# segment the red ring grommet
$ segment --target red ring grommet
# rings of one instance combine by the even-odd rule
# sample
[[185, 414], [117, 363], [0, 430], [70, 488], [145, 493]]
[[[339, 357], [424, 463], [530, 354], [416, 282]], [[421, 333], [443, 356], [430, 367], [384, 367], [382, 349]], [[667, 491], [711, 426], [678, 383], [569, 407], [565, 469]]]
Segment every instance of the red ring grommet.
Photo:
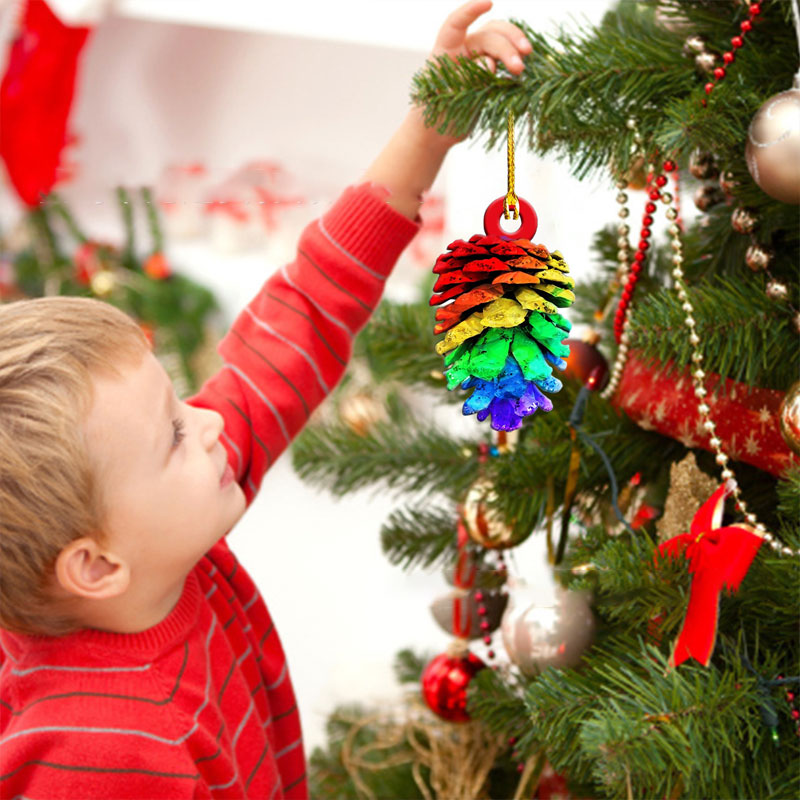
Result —
[[538, 217], [532, 206], [522, 198], [518, 196], [520, 225], [516, 231], [509, 233], [500, 228], [500, 219], [504, 212], [505, 195], [490, 203], [486, 210], [483, 222], [486, 235], [499, 237], [506, 240], [517, 239], [524, 239], [531, 240], [538, 228]]

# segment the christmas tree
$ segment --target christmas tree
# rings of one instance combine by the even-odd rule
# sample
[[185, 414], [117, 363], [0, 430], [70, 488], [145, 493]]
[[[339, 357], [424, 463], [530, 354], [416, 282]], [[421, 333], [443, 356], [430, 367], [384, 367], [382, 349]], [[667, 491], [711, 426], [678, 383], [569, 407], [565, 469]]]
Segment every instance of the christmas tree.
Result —
[[[596, 275], [574, 287], [575, 303], [568, 309], [540, 305], [548, 257], [565, 267], [571, 257], [542, 248], [540, 264], [524, 279], [477, 279], [480, 270], [509, 275], [499, 241], [465, 237], [451, 245], [417, 304], [384, 303], [359, 340], [356, 355], [369, 365], [375, 380], [391, 388], [386, 420], [344, 418], [307, 429], [294, 448], [294, 465], [307, 480], [340, 495], [371, 485], [408, 493], [413, 498], [380, 531], [386, 556], [402, 568], [443, 568], [455, 588], [439, 619], [456, 643], [434, 661], [404, 651], [397, 670], [438, 714], [427, 716], [411, 701], [405, 722], [358, 708], [340, 710], [331, 720], [330, 747], [311, 757], [319, 797], [548, 797], [559, 790], [583, 797], [787, 798], [800, 795], [798, 596], [800, 588], [800, 368], [798, 273], [800, 258], [800, 84], [797, 77], [800, 24], [796, 1], [661, 0], [620, 3], [597, 28], [546, 38], [518, 19], [534, 47], [519, 78], [499, 67], [495, 75], [467, 60], [440, 59], [415, 76], [413, 99], [426, 107], [430, 123], [486, 137], [487, 148], [506, 147], [509, 113], [515, 121], [517, 146], [567, 159], [576, 176], [604, 175], [617, 193], [616, 222], [595, 235]], [[452, 414], [479, 412], [505, 391], [499, 381], [470, 369], [481, 347], [502, 348], [493, 377], [505, 362], [514, 324], [557, 326], [561, 315], [589, 330], [584, 340], [571, 340], [561, 389], [535, 408], [482, 414], [472, 436], [455, 438], [420, 414], [413, 394], [453, 403]], [[554, 609], [528, 607], [523, 590], [510, 579], [502, 553], [531, 537], [545, 537], [556, 585]], [[507, 658], [488, 650], [501, 619]], [[562, 354], [540, 337], [535, 344], [553, 367]], [[679, 200], [690, 195], [699, 213], [684, 222]], [[515, 280], [525, 280], [532, 305], [522, 303]], [[518, 239], [527, 259], [537, 254]]]

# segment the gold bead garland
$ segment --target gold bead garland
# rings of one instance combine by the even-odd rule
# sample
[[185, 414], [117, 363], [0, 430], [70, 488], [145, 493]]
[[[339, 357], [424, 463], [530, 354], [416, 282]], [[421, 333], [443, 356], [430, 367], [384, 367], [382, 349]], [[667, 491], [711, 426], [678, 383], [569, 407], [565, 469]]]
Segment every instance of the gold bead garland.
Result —
[[672, 196], [669, 192], [662, 192], [661, 200], [668, 206], [667, 217], [671, 222], [668, 230], [671, 238], [672, 258], [672, 276], [675, 282], [675, 288], [685, 315], [684, 322], [690, 332], [689, 339], [692, 349], [691, 359], [692, 363], [691, 374], [695, 395], [699, 401], [698, 409], [701, 417], [704, 429], [711, 435], [710, 444], [716, 455], [716, 463], [722, 467], [721, 475], [724, 480], [731, 480], [734, 484], [733, 495], [736, 501], [736, 507], [744, 516], [747, 523], [763, 534], [764, 539], [772, 549], [783, 555], [800, 555], [800, 550], [796, 550], [783, 544], [758, 521], [755, 514], [748, 511], [733, 471], [729, 465], [729, 458], [722, 448], [722, 443], [715, 433], [716, 425], [710, 417], [710, 409], [705, 400], [707, 391], [703, 384], [706, 374], [702, 367], [703, 355], [699, 348], [700, 338], [696, 331], [696, 322], [692, 315], [693, 309], [684, 279], [681, 229], [677, 222], [678, 212]]

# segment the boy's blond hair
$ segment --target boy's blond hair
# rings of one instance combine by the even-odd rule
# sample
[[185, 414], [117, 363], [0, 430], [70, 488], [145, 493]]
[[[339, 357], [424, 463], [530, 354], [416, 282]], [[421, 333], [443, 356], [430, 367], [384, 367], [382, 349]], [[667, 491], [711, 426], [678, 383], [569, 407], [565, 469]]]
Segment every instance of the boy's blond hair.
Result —
[[0, 305], [0, 627], [20, 633], [60, 635], [79, 628], [67, 605], [52, 601], [53, 567], [59, 552], [73, 540], [88, 535], [103, 543], [104, 504], [86, 446], [84, 425], [93, 399], [92, 376], [121, 376], [120, 366], [136, 365], [151, 347], [136, 322], [108, 303], [87, 298], [49, 297]]

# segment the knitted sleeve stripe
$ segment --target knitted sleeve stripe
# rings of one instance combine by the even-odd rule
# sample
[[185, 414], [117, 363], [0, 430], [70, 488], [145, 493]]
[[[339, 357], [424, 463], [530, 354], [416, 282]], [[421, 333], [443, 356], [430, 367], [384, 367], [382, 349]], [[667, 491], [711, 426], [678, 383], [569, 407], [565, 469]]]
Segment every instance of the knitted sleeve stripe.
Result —
[[301, 236], [295, 260], [269, 278], [260, 292], [239, 315], [218, 348], [225, 367], [210, 379], [190, 403], [222, 410], [226, 422], [222, 440], [249, 505], [267, 471], [309, 419], [314, 410], [340, 380], [352, 350], [353, 337], [363, 327], [382, 296], [385, 280], [401, 251], [416, 232], [419, 226], [392, 209], [374, 186], [350, 187], [323, 217], [308, 225]]

